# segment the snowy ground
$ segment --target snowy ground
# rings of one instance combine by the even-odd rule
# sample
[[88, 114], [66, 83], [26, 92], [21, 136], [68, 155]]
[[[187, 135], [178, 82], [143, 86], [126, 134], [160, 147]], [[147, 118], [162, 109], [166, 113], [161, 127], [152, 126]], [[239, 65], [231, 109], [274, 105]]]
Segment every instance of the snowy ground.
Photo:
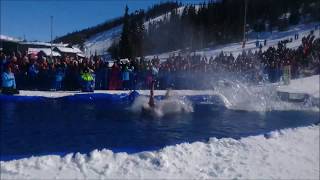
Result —
[[309, 77], [291, 80], [289, 85], [282, 85], [278, 87], [278, 91], [283, 92], [294, 93], [298, 93], [307, 94], [315, 98], [318, 98], [319, 100], [320, 90], [319, 86], [320, 80], [320, 75], [315, 75]]
[[114, 153], [109, 150], [94, 150], [88, 156], [83, 154], [69, 154], [63, 157], [53, 155], [49, 156], [34, 157], [6, 162], [1, 162], [1, 179], [83, 179], [87, 178], [92, 179], [118, 178], [123, 179], [135, 179], [139, 178], [156, 179], [212, 179], [210, 178], [246, 179], [319, 179], [319, 126], [311, 126], [294, 129], [289, 129], [273, 132], [266, 135], [262, 135], [249, 137], [238, 140], [227, 138], [220, 139], [212, 138], [207, 143], [197, 142], [191, 144], [185, 143], [173, 146], [169, 146], [161, 150], [152, 152], [143, 152], [130, 155], [126, 153]]

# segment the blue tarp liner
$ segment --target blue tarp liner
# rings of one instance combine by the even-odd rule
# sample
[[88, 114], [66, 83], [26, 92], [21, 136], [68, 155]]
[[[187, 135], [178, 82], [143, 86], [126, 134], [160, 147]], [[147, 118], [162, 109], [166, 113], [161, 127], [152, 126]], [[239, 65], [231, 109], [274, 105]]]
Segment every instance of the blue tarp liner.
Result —
[[47, 99], [48, 99], [48, 98], [40, 96], [26, 96], [10, 95], [6, 95], [0, 94], [0, 102], [3, 101], [19, 101], [17, 102], [21, 101], [25, 102], [26, 100], [26, 102], [33, 101], [43, 101]]
[[[134, 91], [129, 94], [125, 93], [119, 94], [95, 93], [80, 94], [76, 94], [68, 96], [61, 97], [55, 98], [51, 98], [40, 96], [32, 96], [10, 95], [6, 95], [0, 94], [0, 101], [24, 102], [39, 102], [48, 100], [63, 100], [69, 102], [102, 102], [100, 101], [107, 102], [116, 103], [133, 102], [136, 97], [140, 96], [140, 94], [136, 91]], [[219, 97], [217, 96], [203, 95], [194, 95], [192, 96], [185, 96], [185, 98], [195, 103], [200, 102], [219, 102]], [[154, 98], [159, 100], [164, 99], [164, 96], [154, 96], [156, 97]]]

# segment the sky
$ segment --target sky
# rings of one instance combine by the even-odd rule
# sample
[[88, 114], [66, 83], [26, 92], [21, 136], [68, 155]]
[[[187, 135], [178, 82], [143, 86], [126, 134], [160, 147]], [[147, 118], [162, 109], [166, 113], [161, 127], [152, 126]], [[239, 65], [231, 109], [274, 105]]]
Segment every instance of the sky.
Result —
[[[124, 7], [128, 5], [130, 13], [140, 9], [146, 9], [154, 4], [158, 4], [164, 0], [0, 0], [1, 20], [0, 34], [23, 39], [25, 38], [29, 41], [50, 41], [51, 36], [50, 29], [50, 16], [53, 16], [53, 38], [64, 35], [71, 32], [100, 24], [110, 19], [124, 15]], [[203, 0], [181, 0], [182, 3], [196, 3], [203, 2]]]

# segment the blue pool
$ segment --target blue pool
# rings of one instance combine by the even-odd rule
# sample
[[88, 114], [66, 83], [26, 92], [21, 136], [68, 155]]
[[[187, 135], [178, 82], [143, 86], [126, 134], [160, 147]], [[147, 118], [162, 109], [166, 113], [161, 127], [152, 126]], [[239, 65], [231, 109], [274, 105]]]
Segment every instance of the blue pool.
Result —
[[226, 137], [239, 138], [254, 135], [267, 133], [273, 130], [310, 125], [319, 121], [319, 112], [309, 111], [284, 111], [254, 112], [230, 110], [219, 107], [210, 108], [197, 104], [202, 97], [189, 97], [195, 107], [192, 113], [165, 116], [161, 118], [151, 118], [127, 110], [132, 101], [131, 97], [114, 95], [86, 96], [85, 95], [51, 99], [38, 97], [17, 97], [13, 99], [9, 97], [0, 99], [1, 141], [1, 160], [8, 160], [35, 155], [54, 154], [64, 154], [72, 152], [78, 152], [87, 153], [93, 150], [106, 148], [118, 152], [125, 152], [132, 153], [147, 150], [156, 150], [165, 146], [185, 142], [206, 141], [211, 137], [221, 138]]

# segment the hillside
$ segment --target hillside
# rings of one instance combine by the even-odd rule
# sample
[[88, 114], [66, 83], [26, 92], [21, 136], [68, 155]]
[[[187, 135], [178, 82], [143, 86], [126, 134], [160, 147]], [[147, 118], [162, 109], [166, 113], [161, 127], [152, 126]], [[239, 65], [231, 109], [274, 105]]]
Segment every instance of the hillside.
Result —
[[[64, 36], [55, 40], [77, 45], [84, 50], [87, 56], [96, 55], [111, 54], [113, 58], [130, 58], [145, 55], [164, 53], [179, 50], [198, 51], [202, 49], [219, 47], [219, 46], [242, 41], [243, 33], [243, 16], [245, 3], [232, 0], [224, 0], [222, 1], [210, 1], [206, 3], [195, 5], [183, 5], [176, 3], [167, 3], [156, 5], [147, 11], [140, 10], [114, 20], [109, 21], [103, 24]], [[300, 0], [291, 1], [285, 0], [280, 3], [275, 0], [261, 3], [254, 1], [248, 1], [247, 8], [247, 18], [246, 31], [249, 39], [253, 40], [257, 38], [264, 39], [270, 38], [270, 32], [286, 32], [292, 27], [302, 24], [307, 24], [320, 21], [320, 16], [317, 10], [320, 6], [320, 2], [313, 0], [304, 1]], [[279, 33], [281, 37], [285, 36]]]
[[[252, 51], [250, 52], [260, 51], [256, 44], [257, 39], [262, 45], [264, 40], [267, 40], [267, 45], [262, 47], [262, 51], [266, 50], [270, 47], [276, 47], [279, 41], [286, 40], [294, 37], [295, 34], [299, 34], [299, 38], [290, 42], [286, 44], [286, 48], [287, 47], [291, 49], [295, 49], [299, 47], [302, 43], [302, 38], [307, 36], [311, 31], [314, 31], [315, 38], [320, 38], [320, 22], [315, 22], [313, 23], [301, 24], [289, 27], [287, 31], [281, 31], [275, 30], [271, 32], [260, 32], [260, 38], [256, 39], [256, 33], [252, 32], [248, 34], [248, 40], [246, 44], [245, 48], [242, 48], [242, 42], [229, 43], [208, 48], [199, 49], [192, 52], [201, 56], [212, 57], [217, 57], [222, 51], [224, 54], [228, 54], [232, 53], [235, 58], [244, 51]], [[178, 50], [161, 53], [152, 54], [145, 57], [150, 59], [157, 55], [160, 59], [160, 60], [164, 61], [173, 55], [177, 55], [179, 53], [184, 53], [184, 50], [178, 49]]]
[[[92, 44], [92, 42], [98, 42], [95, 40], [101, 40], [101, 37], [105, 37], [108, 40], [109, 36], [116, 37], [117, 37], [117, 33], [120, 32], [114, 29], [116, 29], [123, 24], [123, 17], [119, 17], [114, 19], [108, 20], [105, 22], [92, 27], [66, 34], [66, 35], [59, 37], [54, 40], [55, 43], [60, 42], [66, 43], [74, 45], [77, 45], [85, 50], [84, 45], [85, 45], [90, 48], [92, 45], [92, 49], [87, 50], [90, 52], [91, 51], [93, 55], [97, 49], [97, 53], [101, 54], [101, 50], [95, 48], [95, 45]], [[175, 2], [165, 2], [163, 3], [157, 4], [151, 7], [147, 10], [145, 12], [142, 10], [138, 10], [144, 12], [145, 16], [145, 20], [148, 20], [168, 12], [182, 5]], [[134, 18], [134, 17], [138, 11], [130, 14], [130, 17]], [[104, 45], [104, 47], [108, 47], [108, 45]]]

